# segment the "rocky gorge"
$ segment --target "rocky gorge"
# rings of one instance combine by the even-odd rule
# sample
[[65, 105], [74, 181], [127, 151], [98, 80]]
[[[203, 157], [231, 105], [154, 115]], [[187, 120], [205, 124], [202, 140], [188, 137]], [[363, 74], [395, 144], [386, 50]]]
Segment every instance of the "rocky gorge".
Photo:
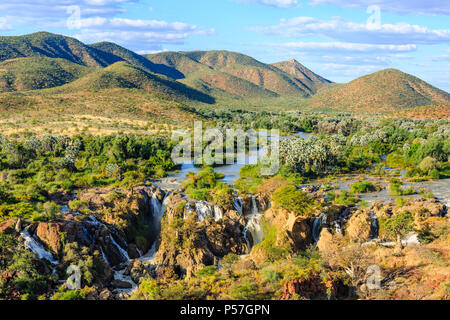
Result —
[[[256, 267], [261, 266], [272, 259], [274, 248], [280, 248], [290, 255], [306, 250], [315, 244], [320, 252], [329, 252], [344, 236], [363, 245], [379, 244], [389, 246], [390, 237], [379, 225], [379, 221], [396, 213], [407, 210], [412, 213], [416, 232], [426, 229], [431, 217], [446, 217], [448, 207], [434, 199], [410, 199], [401, 206], [376, 202], [365, 208], [333, 204], [326, 199], [323, 190], [316, 186], [303, 187], [303, 191], [320, 205], [310, 216], [300, 216], [291, 211], [271, 205], [271, 194], [233, 195], [233, 208], [224, 209], [213, 203], [191, 199], [181, 192], [174, 190], [163, 190], [155, 184], [135, 188], [130, 191], [115, 189], [85, 189], [67, 204], [61, 218], [55, 221], [34, 223], [20, 220], [10, 220], [0, 223], [0, 232], [15, 234], [22, 239], [22, 245], [35, 253], [45, 266], [48, 274], [58, 275], [59, 283], [65, 283], [67, 269], [74, 264], [83, 270], [82, 284], [96, 287], [96, 291], [91, 293], [93, 299], [125, 299], [138, 289], [140, 281], [145, 278], [164, 279], [189, 279], [206, 266], [221, 267], [221, 261], [227, 254], [235, 254]], [[329, 283], [324, 287], [313, 278], [285, 285], [283, 298], [290, 299], [307, 282], [307, 296], [317, 294], [333, 285]], [[404, 241], [405, 246], [419, 243]], [[87, 258], [91, 263], [82, 263]], [[411, 238], [412, 232], [404, 238]]]

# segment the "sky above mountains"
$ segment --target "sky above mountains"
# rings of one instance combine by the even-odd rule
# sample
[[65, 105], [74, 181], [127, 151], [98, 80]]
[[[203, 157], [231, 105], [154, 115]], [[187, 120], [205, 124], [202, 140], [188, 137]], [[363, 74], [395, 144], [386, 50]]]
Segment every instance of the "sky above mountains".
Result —
[[140, 53], [147, 53], [168, 50], [210, 50], [221, 49], [241, 52], [252, 56], [266, 63], [271, 63], [294, 58], [319, 74], [335, 82], [346, 82], [365, 74], [388, 68], [396, 68], [415, 75], [444, 90], [450, 91], [450, 1], [445, 0], [287, 0], [165, 0], [1, 0], [0, 5], [0, 34], [5, 35], [17, 35], [39, 31], [47, 31], [75, 37], [84, 42], [112, 41]]

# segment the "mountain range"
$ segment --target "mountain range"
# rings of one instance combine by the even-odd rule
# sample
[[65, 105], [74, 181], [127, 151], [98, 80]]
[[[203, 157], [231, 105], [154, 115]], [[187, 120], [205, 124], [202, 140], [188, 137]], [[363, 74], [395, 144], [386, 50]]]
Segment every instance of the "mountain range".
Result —
[[256, 106], [267, 107], [281, 101], [289, 101], [290, 105], [319, 110], [328, 109], [376, 113], [390, 113], [420, 106], [446, 104], [450, 102], [449, 94], [413, 76], [394, 69], [388, 69], [359, 78], [347, 84], [336, 84], [316, 74], [294, 59], [272, 64], [266, 64], [246, 55], [234, 52], [218, 51], [164, 52], [155, 54], [141, 55], [111, 42], [103, 42], [87, 45], [74, 38], [45, 32], [20, 36], [0, 37], [0, 111], [5, 108], [1, 103], [7, 100], [8, 110], [14, 109], [15, 99], [23, 106], [23, 99], [29, 99], [37, 109], [41, 103], [46, 105], [46, 97], [50, 100], [68, 96], [83, 96], [111, 90], [131, 90], [136, 95], [148, 95], [161, 106], [165, 104], [172, 106], [177, 103], [194, 107], [200, 106], [239, 107], [251, 101]]

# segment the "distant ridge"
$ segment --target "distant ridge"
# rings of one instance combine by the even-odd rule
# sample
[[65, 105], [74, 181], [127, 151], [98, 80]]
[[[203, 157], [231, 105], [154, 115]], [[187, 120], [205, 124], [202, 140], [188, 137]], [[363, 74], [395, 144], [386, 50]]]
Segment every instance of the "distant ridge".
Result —
[[347, 84], [326, 91], [317, 95], [311, 99], [310, 106], [314, 108], [328, 108], [340, 110], [371, 112], [393, 112], [414, 107], [427, 105], [444, 104], [450, 102], [450, 95], [446, 92], [437, 88], [414, 76], [395, 69], [386, 69], [381, 71], [358, 78]]
[[338, 110], [368, 113], [396, 113], [400, 111], [422, 106], [419, 110], [421, 114], [432, 106], [434, 115], [450, 102], [449, 94], [413, 76], [394, 69], [386, 69], [357, 79], [347, 84], [335, 84], [310, 70], [294, 59], [268, 65], [244, 54], [222, 50], [179, 52], [164, 52], [142, 56], [122, 46], [109, 42], [101, 42], [87, 45], [74, 38], [46, 32], [39, 32], [27, 35], [0, 37], [0, 99], [4, 104], [2, 108], [12, 110], [25, 106], [24, 101], [47, 104], [49, 98], [56, 104], [62, 98], [51, 95], [83, 96], [83, 100], [95, 105], [99, 102], [94, 98], [99, 91], [120, 92], [131, 102], [130, 97], [138, 94], [140, 103], [145, 96], [151, 96], [152, 104], [161, 107], [165, 104], [169, 105], [186, 104], [192, 109], [213, 104], [219, 108], [228, 107], [240, 108], [297, 110], [305, 108], [313, 110]]
[[[262, 63], [246, 55], [234, 52], [224, 51], [193, 51], [191, 52], [164, 52], [159, 54], [145, 55], [148, 59], [155, 63], [163, 64], [182, 72], [185, 83], [195, 83], [202, 82], [238, 96], [245, 97], [236, 86], [242, 86], [242, 82], [232, 81], [230, 76], [249, 82], [258, 87], [277, 96], [297, 96], [302, 98], [313, 95], [316, 91], [317, 86], [313, 84], [315, 80], [310, 80], [304, 82], [292, 75], [285, 72], [274, 66]], [[226, 82], [228, 87], [219, 86]], [[214, 81], [210, 80], [213, 76]]]

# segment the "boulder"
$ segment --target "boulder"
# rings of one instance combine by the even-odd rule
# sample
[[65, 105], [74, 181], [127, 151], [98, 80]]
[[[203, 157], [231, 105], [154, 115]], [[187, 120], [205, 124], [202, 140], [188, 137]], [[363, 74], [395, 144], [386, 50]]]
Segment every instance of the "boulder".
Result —
[[128, 282], [120, 280], [114, 280], [111, 282], [111, 286], [118, 289], [130, 289], [132, 288], [132, 284]]
[[15, 232], [15, 228], [16, 222], [13, 220], [5, 220], [7, 221], [0, 222], [0, 233], [10, 234], [14, 234]]

